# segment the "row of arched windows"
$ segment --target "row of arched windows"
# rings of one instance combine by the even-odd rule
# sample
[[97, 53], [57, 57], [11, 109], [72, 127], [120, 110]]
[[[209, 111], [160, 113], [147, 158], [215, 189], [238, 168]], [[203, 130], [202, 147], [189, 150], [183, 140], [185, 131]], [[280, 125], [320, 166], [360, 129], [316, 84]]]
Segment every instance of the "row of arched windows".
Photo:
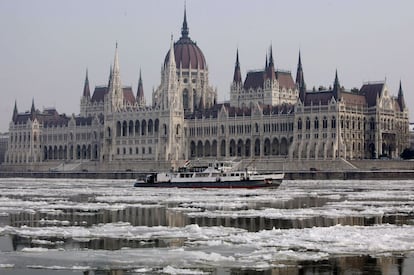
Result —
[[263, 142], [258, 138], [253, 141], [250, 139], [242, 140], [244, 139], [230, 139], [228, 143], [224, 140], [221, 141], [219, 145], [217, 140], [209, 141], [210, 140], [202, 141], [201, 140], [195, 141], [191, 141], [190, 146], [190, 157], [215, 157], [219, 156], [226, 157], [240, 157], [263, 156], [287, 156], [288, 154], [290, 143], [287, 138], [284, 137], [280, 139], [276, 138], [265, 138]]
[[151, 135], [155, 134], [159, 132], [159, 120], [157, 119], [154, 120], [150, 119], [149, 120], [145, 120], [139, 121], [140, 120], [132, 121], [133, 120], [127, 121], [118, 121], [116, 125], [116, 136], [142, 136]]
[[89, 145], [84, 144], [80, 145], [72, 146], [74, 145], [66, 146], [45, 146], [43, 149], [43, 160], [61, 160], [86, 159], [88, 160], [95, 159], [95, 160], [99, 158], [99, 150], [97, 144], [93, 145], [89, 144]]

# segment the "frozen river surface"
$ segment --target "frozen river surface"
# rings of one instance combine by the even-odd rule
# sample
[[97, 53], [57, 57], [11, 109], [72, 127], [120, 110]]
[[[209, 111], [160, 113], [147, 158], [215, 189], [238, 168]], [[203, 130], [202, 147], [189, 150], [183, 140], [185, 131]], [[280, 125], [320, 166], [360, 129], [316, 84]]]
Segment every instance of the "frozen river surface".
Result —
[[414, 274], [414, 181], [286, 181], [277, 189], [258, 190], [142, 189], [132, 187], [133, 182], [122, 180], [102, 180], [20, 179], [0, 179], [0, 274], [14, 275], [45, 274], [223, 274]]

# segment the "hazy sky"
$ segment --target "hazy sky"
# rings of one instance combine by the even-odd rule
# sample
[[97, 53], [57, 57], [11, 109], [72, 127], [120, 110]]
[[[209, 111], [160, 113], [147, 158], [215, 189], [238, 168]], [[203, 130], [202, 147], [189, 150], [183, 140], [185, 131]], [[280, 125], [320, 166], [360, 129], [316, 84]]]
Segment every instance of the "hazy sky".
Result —
[[[292, 71], [295, 78], [299, 49], [302, 55], [305, 79], [308, 88], [332, 85], [337, 68], [340, 82], [347, 89], [361, 86], [364, 82], [385, 80], [392, 94], [396, 96], [401, 79], [407, 105], [410, 109], [410, 120], [414, 121], [414, 35], [414, 1], [410, 0], [309, 0], [275, 1], [257, 0], [253, 1], [241, 0], [186, 0], [190, 36], [203, 51], [208, 64], [210, 85], [217, 87], [220, 101], [229, 100], [229, 90], [234, 68], [236, 50], [238, 47], [243, 79], [247, 70], [264, 68], [266, 51], [272, 43], [276, 68]], [[36, 108], [55, 107], [59, 113], [78, 114], [80, 110], [79, 104], [82, 93], [86, 68], [88, 68], [91, 91], [98, 85], [107, 84], [110, 66], [113, 61], [115, 45], [118, 40], [121, 77], [123, 85], [132, 85], [135, 93], [141, 68], [146, 102], [151, 102], [152, 89], [159, 85], [161, 66], [169, 48], [171, 33], [176, 41], [180, 35], [183, 17], [184, 1], [138, 0], [127, 1], [79, 0], [64, 1], [52, 0], [0, 0], [0, 79], [1, 94], [0, 107], [0, 132], [7, 132], [16, 100], [19, 112], [28, 111], [34, 98]]]

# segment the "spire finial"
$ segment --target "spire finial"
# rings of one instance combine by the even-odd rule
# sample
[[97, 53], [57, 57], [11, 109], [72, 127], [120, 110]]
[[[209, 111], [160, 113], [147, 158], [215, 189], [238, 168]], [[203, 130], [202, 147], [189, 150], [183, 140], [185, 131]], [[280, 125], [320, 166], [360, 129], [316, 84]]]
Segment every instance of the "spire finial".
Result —
[[18, 113], [17, 104], [17, 100], [15, 100], [15, 104], [14, 107], [12, 120], [13, 120], [14, 122], [17, 117]]
[[240, 65], [239, 60], [239, 54], [238, 49], [237, 47], [236, 57], [236, 61], [234, 73], [233, 80], [233, 82], [237, 83], [241, 83], [242, 82], [241, 77]]
[[34, 103], [34, 98], [32, 98], [31, 112], [31, 116], [32, 120], [34, 120], [36, 113], [36, 111]]
[[269, 66], [274, 66], [273, 57], [272, 48], [272, 44], [270, 45], [269, 54]]
[[400, 79], [398, 95], [397, 99], [400, 107], [400, 110], [403, 111], [406, 107], [403, 93], [401, 79]]
[[338, 72], [336, 68], [335, 75], [335, 84], [336, 84], [340, 85], [339, 84]]
[[119, 64], [118, 49], [118, 42], [116, 42], [115, 54], [113, 68], [113, 74], [118, 73], [119, 73]]
[[84, 85], [83, 95], [84, 97], [88, 97], [89, 99], [90, 95], [89, 81], [88, 78], [88, 68], [86, 68], [86, 75]]
[[174, 66], [174, 67], [176, 66], [175, 62], [175, 58], [174, 45], [173, 34], [171, 34], [171, 40], [170, 49], [169, 60], [169, 64], [170, 66]]
[[299, 49], [299, 56], [297, 70], [296, 78], [296, 82], [297, 86], [298, 86], [300, 99], [304, 102], [306, 94], [306, 85], [304, 80], [304, 76], [301, 59], [301, 53]]
[[145, 104], [145, 99], [143, 87], [142, 77], [141, 68], [140, 69], [139, 76], [139, 80], [138, 84], [136, 100], [139, 106], [144, 106]]
[[339, 99], [340, 97], [340, 85], [338, 76], [338, 72], [336, 68], [335, 77], [335, 79], [333, 88], [333, 92], [335, 97], [335, 99]]
[[188, 37], [189, 31], [188, 24], [187, 24], [186, 7], [186, 2], [184, 5], [184, 17], [181, 33], [184, 38]]

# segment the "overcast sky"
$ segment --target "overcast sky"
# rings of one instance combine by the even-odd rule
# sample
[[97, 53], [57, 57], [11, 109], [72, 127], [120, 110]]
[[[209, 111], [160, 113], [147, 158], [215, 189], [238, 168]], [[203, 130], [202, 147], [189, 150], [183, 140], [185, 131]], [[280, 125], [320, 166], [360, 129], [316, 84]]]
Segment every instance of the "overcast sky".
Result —
[[[313, 0], [293, 1], [259, 0], [252, 1], [242, 0], [186, 0], [187, 16], [190, 36], [202, 50], [207, 60], [210, 85], [218, 89], [218, 101], [229, 100], [229, 90], [234, 68], [236, 50], [238, 47], [243, 79], [248, 70], [263, 69], [267, 49], [272, 44], [275, 64], [278, 69], [290, 70], [295, 78], [299, 49], [301, 54], [307, 88], [332, 85], [337, 68], [340, 82], [347, 89], [361, 86], [366, 81], [385, 81], [392, 95], [397, 95], [398, 87], [401, 79], [407, 105], [410, 109], [410, 120], [414, 121], [414, 34], [414, 1], [410, 0]], [[37, 109], [55, 107], [59, 113], [78, 114], [86, 70], [88, 67], [91, 92], [96, 85], [107, 84], [109, 69], [114, 57], [115, 45], [118, 41], [121, 78], [123, 85], [132, 85], [135, 93], [141, 68], [146, 102], [151, 102], [152, 90], [160, 84], [161, 65], [169, 48], [171, 34], [179, 40], [183, 18], [184, 1], [138, 0], [125, 1], [83, 0], [60, 1], [54, 0], [0, 0], [0, 85], [1, 89], [0, 112], [0, 132], [7, 132], [16, 100], [19, 112], [29, 111], [33, 98]]]

